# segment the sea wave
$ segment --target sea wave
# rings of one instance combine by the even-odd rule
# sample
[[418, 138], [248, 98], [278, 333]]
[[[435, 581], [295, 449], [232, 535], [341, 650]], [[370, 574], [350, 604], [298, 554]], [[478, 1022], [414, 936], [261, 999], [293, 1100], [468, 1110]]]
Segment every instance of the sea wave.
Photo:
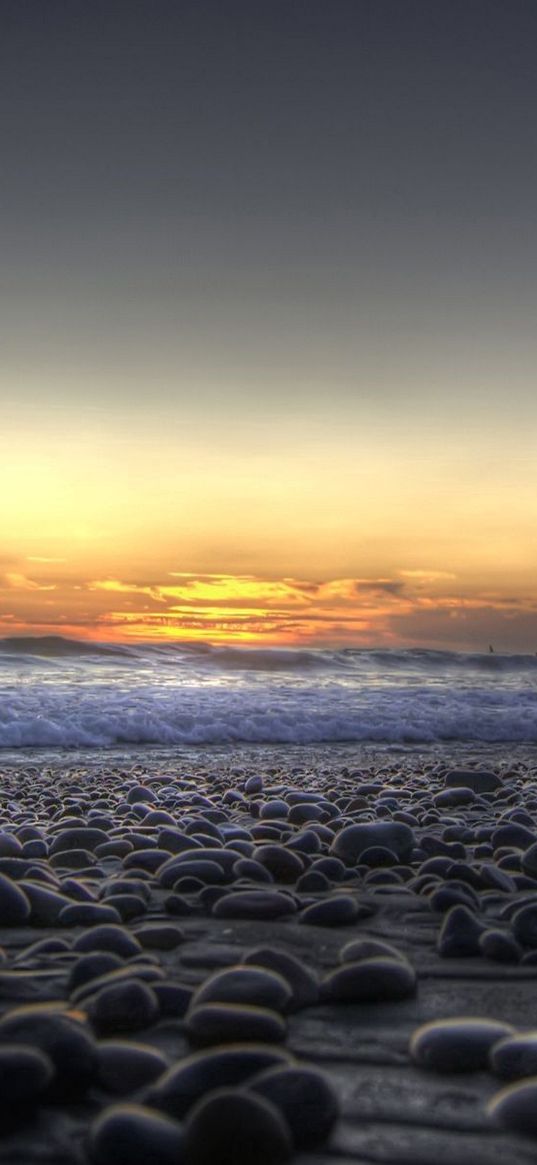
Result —
[[397, 690], [371, 688], [358, 692], [334, 688], [263, 692], [232, 689], [188, 689], [121, 691], [107, 684], [97, 688], [40, 686], [9, 692], [0, 709], [0, 748], [45, 747], [100, 747], [121, 744], [178, 744], [381, 742], [419, 743], [468, 741], [537, 743], [537, 692], [493, 692], [487, 689], [437, 691], [421, 687]]
[[537, 673], [537, 653], [477, 652], [470, 653], [420, 648], [341, 648], [237, 646], [221, 646], [205, 642], [135, 643], [108, 643], [55, 636], [21, 636], [0, 638], [0, 662], [8, 662], [14, 658], [21, 661], [64, 660], [100, 661], [136, 666], [143, 662], [151, 665], [164, 664], [186, 665], [196, 663], [224, 671], [295, 672], [333, 671], [337, 673], [358, 673], [410, 671], [435, 674], [444, 671], [481, 672], [492, 675], [505, 672], [524, 672]]

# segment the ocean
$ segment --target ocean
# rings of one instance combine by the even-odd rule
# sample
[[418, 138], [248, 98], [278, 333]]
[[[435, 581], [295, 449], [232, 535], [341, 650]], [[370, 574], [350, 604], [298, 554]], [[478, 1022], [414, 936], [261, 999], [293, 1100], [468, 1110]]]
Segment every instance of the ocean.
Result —
[[4, 757], [22, 750], [90, 750], [261, 745], [327, 745], [426, 746], [437, 744], [516, 744], [528, 746], [537, 743], [537, 655], [469, 654], [432, 650], [248, 648], [182, 644], [97, 644], [54, 637], [0, 639], [0, 748]]

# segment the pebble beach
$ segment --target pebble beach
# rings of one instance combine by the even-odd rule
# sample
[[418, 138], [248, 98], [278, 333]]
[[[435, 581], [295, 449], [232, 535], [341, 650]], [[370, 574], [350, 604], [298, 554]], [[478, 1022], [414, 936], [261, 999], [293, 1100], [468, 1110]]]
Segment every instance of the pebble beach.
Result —
[[61, 1165], [176, 1165], [180, 1163], [383, 1162], [490, 1165], [505, 1160], [534, 1161], [537, 1144], [537, 1033], [534, 1016], [537, 969], [537, 758], [527, 747], [371, 749], [348, 746], [337, 748], [248, 748], [91, 756], [25, 755], [0, 761], [0, 1044], [1, 1110], [0, 1161]]

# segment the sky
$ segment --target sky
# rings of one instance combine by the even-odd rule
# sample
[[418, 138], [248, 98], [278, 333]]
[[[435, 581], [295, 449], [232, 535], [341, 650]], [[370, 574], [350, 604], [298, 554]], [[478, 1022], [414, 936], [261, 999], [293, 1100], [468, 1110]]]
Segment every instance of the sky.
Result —
[[531, 0], [159, 0], [3, 0], [0, 9], [0, 635], [61, 634], [102, 639], [173, 637], [214, 641], [448, 647], [537, 651], [537, 422], [535, 305], [537, 300], [537, 5]]

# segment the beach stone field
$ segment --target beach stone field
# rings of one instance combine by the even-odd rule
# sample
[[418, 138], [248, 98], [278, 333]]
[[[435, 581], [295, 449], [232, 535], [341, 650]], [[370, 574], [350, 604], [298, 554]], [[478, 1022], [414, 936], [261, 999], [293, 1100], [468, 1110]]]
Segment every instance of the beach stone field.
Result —
[[407, 754], [364, 764], [227, 763], [75, 764], [0, 766], [0, 1161], [32, 1165], [272, 1165], [292, 1159], [300, 1164], [489, 1165], [537, 1160], [537, 758], [469, 756], [466, 762]]

